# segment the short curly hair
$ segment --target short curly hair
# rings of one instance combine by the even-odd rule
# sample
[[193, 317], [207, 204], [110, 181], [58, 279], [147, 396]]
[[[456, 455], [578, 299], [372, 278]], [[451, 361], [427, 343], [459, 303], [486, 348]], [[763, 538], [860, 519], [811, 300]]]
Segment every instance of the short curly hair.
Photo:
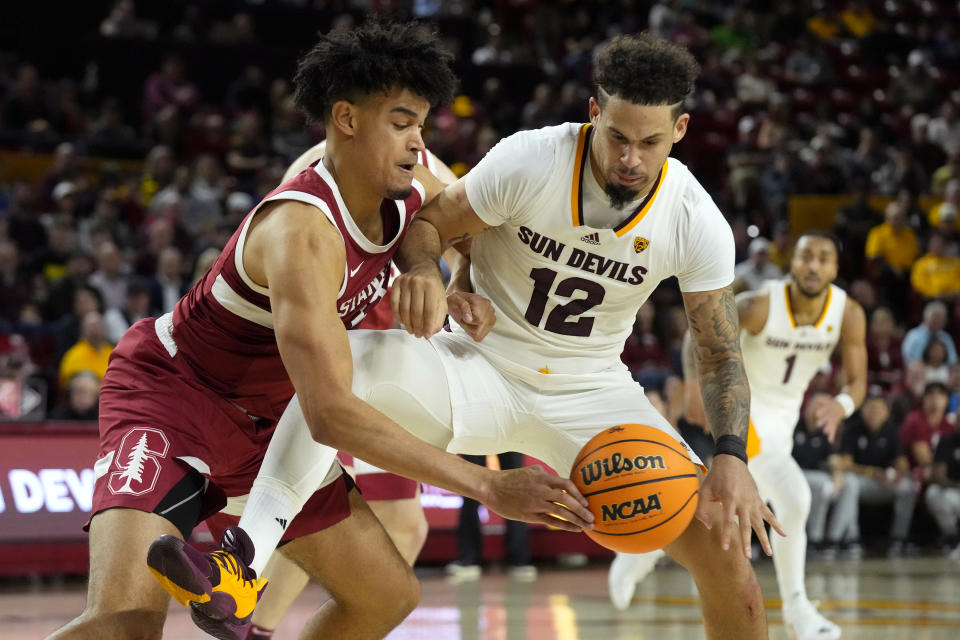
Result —
[[700, 69], [693, 56], [684, 48], [646, 34], [616, 36], [597, 58], [595, 68], [594, 77], [598, 90], [598, 101], [602, 109], [608, 95], [614, 95], [638, 105], [676, 105], [672, 117], [677, 118], [682, 111], [682, 103], [692, 92]]
[[452, 54], [442, 47], [435, 34], [416, 22], [402, 23], [372, 20], [362, 26], [346, 31], [331, 32], [322, 36], [320, 40], [299, 62], [294, 79], [296, 104], [314, 121], [326, 121], [333, 104], [340, 100], [355, 101], [376, 92], [387, 93], [395, 88], [406, 89], [428, 101], [432, 107], [451, 102], [457, 82], [451, 68]]

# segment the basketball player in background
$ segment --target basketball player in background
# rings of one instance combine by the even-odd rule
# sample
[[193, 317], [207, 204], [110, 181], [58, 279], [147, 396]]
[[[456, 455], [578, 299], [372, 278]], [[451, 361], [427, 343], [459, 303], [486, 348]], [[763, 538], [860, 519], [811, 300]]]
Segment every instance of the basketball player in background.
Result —
[[[793, 432], [809, 382], [822, 367], [827, 366], [837, 345], [841, 352], [845, 387], [836, 397], [816, 396], [812, 402], [817, 421], [832, 442], [842, 421], [857, 409], [866, 395], [867, 363], [865, 340], [865, 315], [860, 305], [832, 283], [837, 274], [839, 244], [830, 234], [809, 231], [799, 238], [790, 263], [789, 279], [768, 281], [762, 289], [737, 295], [743, 355], [751, 392], [751, 418], [747, 449], [750, 468], [762, 497], [772, 505], [788, 536], [774, 539], [774, 565], [783, 604], [784, 624], [798, 640], [834, 640], [842, 635], [838, 626], [823, 617], [807, 598], [804, 581], [807, 539], [805, 529], [811, 498], [809, 485], [791, 453]], [[650, 572], [658, 552], [637, 555], [618, 554], [610, 570], [610, 592], [614, 605], [621, 610], [629, 605], [637, 582]]]
[[[778, 523], [761, 499], [746, 466], [749, 391], [739, 349], [739, 329], [732, 290], [734, 251], [731, 229], [711, 199], [684, 165], [668, 156], [673, 145], [685, 135], [689, 116], [681, 109], [693, 86], [698, 66], [686, 50], [646, 36], [618, 36], [598, 58], [596, 97], [589, 102], [590, 122], [520, 132], [501, 141], [468, 175], [447, 188], [413, 222], [409, 269], [396, 280], [391, 301], [408, 334], [398, 330], [350, 332], [354, 362], [353, 391], [423, 439], [447, 450], [479, 455], [515, 450], [545, 461], [565, 477], [585, 442], [611, 425], [643, 422], [680, 439], [675, 430], [651, 405], [618, 357], [638, 310], [662, 279], [677, 275], [700, 358], [701, 383], [709, 420], [719, 438], [712, 469], [703, 481], [697, 518], [666, 551], [692, 573], [699, 588], [708, 637], [742, 640], [768, 637], [762, 596], [749, 562], [751, 530], [770, 554], [764, 521], [783, 534]], [[474, 236], [469, 254], [454, 261], [449, 292], [472, 291], [491, 300], [498, 320], [481, 342], [455, 321], [451, 333], [439, 332], [447, 305], [438, 263], [443, 247]], [[311, 425], [302, 417], [301, 402], [290, 402], [260, 473], [293, 475], [291, 486], [319, 481], [323, 473], [294, 459], [311, 444]], [[243, 520], [270, 521], [296, 512], [282, 507], [280, 492], [273, 492], [275, 509], [246, 509]], [[256, 547], [271, 548], [267, 538]]]
[[[428, 534], [428, 525], [419, 497], [419, 483], [404, 477], [389, 473], [362, 461], [341, 454], [341, 459], [355, 480], [364, 498], [405, 561], [412, 566], [420, 552]], [[269, 640], [286, 612], [308, 583], [310, 576], [283, 553], [274, 553], [262, 574], [270, 582], [270, 588], [265, 591], [254, 612], [249, 640]], [[393, 329], [395, 322], [389, 299], [385, 296], [358, 325], [358, 329]], [[283, 182], [289, 180], [322, 158], [326, 147], [326, 142], [322, 141], [302, 154], [284, 173]], [[429, 150], [425, 149], [418, 155], [418, 161], [445, 185], [456, 181], [456, 175]], [[485, 299], [471, 295], [472, 309], [479, 322], [493, 324], [492, 308]]]

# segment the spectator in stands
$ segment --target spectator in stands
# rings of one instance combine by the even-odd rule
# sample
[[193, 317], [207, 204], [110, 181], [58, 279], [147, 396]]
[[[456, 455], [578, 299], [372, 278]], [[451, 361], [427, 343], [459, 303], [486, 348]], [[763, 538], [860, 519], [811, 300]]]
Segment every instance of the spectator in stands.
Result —
[[103, 316], [105, 328], [106, 341], [114, 345], [118, 344], [121, 337], [132, 324], [151, 315], [150, 300], [150, 294], [146, 282], [138, 277], [132, 277], [128, 281], [125, 291], [124, 303], [121, 308], [107, 309]]
[[833, 232], [843, 243], [843, 251], [841, 257], [842, 272], [849, 280], [858, 277], [863, 273], [866, 240], [871, 229], [882, 222], [882, 214], [869, 205], [870, 194], [869, 183], [866, 178], [854, 179], [853, 202], [839, 209], [836, 217]]
[[11, 204], [6, 217], [8, 237], [18, 246], [25, 263], [32, 263], [37, 253], [45, 248], [47, 243], [47, 230], [40, 220], [36, 206], [35, 190], [27, 181], [18, 181], [13, 184], [12, 191]]
[[930, 482], [924, 496], [927, 507], [936, 520], [942, 534], [945, 550], [951, 553], [951, 557], [960, 559], [960, 535], [958, 535], [958, 521], [960, 521], [960, 433], [956, 429], [941, 438], [936, 448]]
[[938, 116], [931, 119], [928, 128], [928, 136], [931, 141], [939, 145], [947, 154], [952, 149], [960, 149], [960, 117], [957, 105], [951, 100], [945, 100], [940, 106]]
[[929, 178], [921, 165], [917, 162], [909, 145], [903, 144], [891, 150], [888, 159], [872, 176], [873, 187], [880, 194], [892, 196], [902, 189], [906, 189], [913, 193], [923, 193], [929, 185]]
[[947, 255], [948, 242], [946, 237], [937, 230], [929, 235], [927, 253], [918, 259], [911, 268], [910, 280], [914, 290], [925, 298], [950, 298], [960, 293], [960, 257], [952, 257]]
[[795, 430], [792, 454], [803, 471], [811, 490], [811, 502], [807, 525], [808, 544], [827, 557], [835, 556], [842, 544], [858, 545], [859, 532], [858, 519], [858, 483], [854, 474], [840, 470], [840, 459], [819, 424], [814, 409], [817, 396], [830, 398], [828, 394], [816, 393], [808, 402], [804, 413]]
[[941, 438], [955, 430], [955, 426], [949, 423], [946, 418], [950, 392], [942, 382], [930, 382], [925, 387], [920, 408], [908, 414], [900, 430], [900, 443], [909, 460], [915, 478], [921, 481], [929, 480], [932, 469], [934, 452]]
[[784, 63], [784, 75], [789, 82], [799, 85], [823, 85], [833, 78], [833, 70], [829, 60], [818, 46], [813, 38], [809, 36], [800, 37], [794, 46], [790, 51]]
[[909, 270], [919, 254], [919, 246], [916, 234], [910, 227], [906, 226], [906, 212], [903, 204], [897, 199], [888, 204], [885, 210], [885, 222], [871, 229], [866, 240], [865, 253], [872, 279], [879, 284], [893, 309], [902, 313], [906, 308], [906, 295], [909, 278]]
[[[949, 149], [946, 155], [946, 164], [936, 169], [933, 173], [931, 181], [930, 190], [931, 195], [935, 197], [942, 197], [946, 199], [945, 193], [948, 183], [954, 182], [960, 189], [960, 146]], [[936, 225], [932, 220], [931, 224]]]
[[52, 282], [64, 276], [68, 270], [66, 266], [70, 257], [76, 250], [76, 236], [72, 219], [64, 216], [57, 216], [51, 221], [47, 245], [39, 251], [35, 259], [35, 264], [33, 268], [41, 272], [48, 281]]
[[826, 135], [816, 135], [810, 142], [810, 146], [800, 152], [802, 161], [799, 178], [800, 188], [807, 193], [826, 194], [842, 193], [847, 185], [844, 178], [844, 172], [834, 159], [836, 155], [833, 143]]
[[139, 187], [142, 206], [148, 207], [157, 193], [171, 182], [176, 165], [173, 152], [170, 147], [163, 145], [155, 145], [148, 153], [144, 162], [142, 174]]
[[757, 146], [757, 123], [755, 118], [751, 116], [745, 116], [738, 122], [738, 142], [727, 150], [728, 182], [733, 193], [733, 204], [736, 212], [741, 213], [746, 211], [759, 184], [763, 168], [768, 162], [769, 154]]
[[82, 173], [79, 166], [79, 156], [75, 145], [69, 142], [62, 142], [56, 146], [53, 157], [53, 163], [51, 167], [44, 175], [40, 184], [39, 199], [40, 206], [48, 209], [56, 207], [58, 199], [54, 193], [55, 188], [59, 185], [65, 183], [70, 187], [65, 186], [60, 189], [68, 189], [65, 193], [74, 194], [75, 190], [82, 178]]
[[845, 9], [840, 12], [840, 19], [846, 31], [855, 38], [863, 38], [868, 36], [873, 32], [877, 25], [876, 17], [870, 10], [866, 3], [861, 0], [855, 0], [848, 3]]
[[179, 56], [174, 54], [166, 57], [163, 61], [160, 70], [148, 76], [144, 86], [144, 114], [146, 122], [151, 123], [164, 112], [176, 115], [188, 115], [198, 106], [200, 95], [198, 88], [186, 78], [183, 61]]
[[103, 189], [99, 194], [92, 214], [88, 217], [81, 220], [78, 225], [78, 244], [82, 250], [93, 253], [100, 243], [94, 244], [96, 239], [103, 239], [104, 235], [117, 246], [125, 249], [132, 246], [134, 237], [133, 232], [123, 217], [119, 201], [115, 198], [111, 190]]
[[761, 68], [755, 57], [749, 56], [745, 62], [743, 71], [736, 77], [735, 86], [737, 99], [745, 106], [766, 106], [776, 91], [776, 86], [769, 77]]
[[47, 416], [49, 420], [76, 421], [96, 422], [99, 414], [99, 403], [100, 377], [93, 372], [84, 370], [76, 373], [70, 378], [67, 385], [65, 401], [56, 406]]
[[782, 277], [782, 271], [769, 260], [769, 250], [770, 242], [766, 238], [758, 237], [751, 241], [748, 250], [748, 258], [735, 267], [735, 278], [733, 286], [736, 292], [759, 289], [766, 280], [775, 279]]
[[914, 157], [928, 175], [932, 175], [944, 163], [946, 155], [939, 145], [929, 140], [928, 131], [930, 116], [925, 113], [917, 113], [910, 119], [910, 132], [911, 136], [910, 145]]
[[945, 344], [937, 339], [932, 339], [927, 345], [923, 353], [922, 361], [924, 365], [925, 375], [925, 380], [927, 383], [934, 382], [938, 382], [946, 384], [950, 376], [950, 368], [947, 362], [948, 353]]
[[868, 182], [871, 176], [886, 162], [887, 158], [884, 148], [875, 129], [868, 126], [860, 128], [858, 144], [848, 158], [850, 178], [856, 181], [855, 186], [859, 189], [860, 185]]
[[938, 102], [940, 95], [940, 89], [936, 79], [931, 73], [925, 54], [918, 49], [913, 49], [907, 57], [907, 67], [896, 69], [887, 92], [892, 104], [908, 113], [929, 111]]
[[931, 208], [928, 219], [930, 226], [934, 228], [940, 228], [951, 233], [960, 231], [960, 222], [958, 222], [958, 211], [960, 211], [960, 178], [953, 178], [944, 185], [943, 196], [944, 200]]
[[150, 299], [149, 304], [150, 313], [158, 315], [172, 311], [177, 301], [186, 293], [190, 286], [183, 276], [183, 260], [181, 252], [176, 247], [170, 246], [161, 250], [158, 257], [156, 273], [152, 276], [147, 284]]
[[65, 275], [51, 284], [44, 309], [44, 315], [48, 321], [56, 321], [69, 314], [74, 307], [74, 300], [76, 292], [79, 288], [87, 286], [86, 283], [94, 268], [94, 261], [89, 254], [81, 250], [74, 250], [68, 259]]
[[262, 130], [262, 125], [260, 117], [254, 113], [246, 113], [239, 116], [236, 121], [234, 134], [226, 159], [226, 167], [229, 173], [238, 179], [238, 190], [250, 193], [256, 192], [257, 174], [266, 168], [270, 160], [270, 148]]
[[59, 382], [62, 388], [78, 372], [88, 370], [94, 373], [101, 379], [105, 376], [109, 356], [114, 347], [106, 342], [105, 327], [102, 314], [95, 311], [89, 311], [82, 319], [80, 339], [64, 354], [59, 367]]
[[86, 141], [88, 152], [92, 155], [127, 155], [140, 149], [142, 143], [138, 140], [135, 130], [125, 122], [122, 106], [117, 98], [107, 97], [103, 102], [97, 115], [86, 134]]
[[837, 468], [855, 475], [859, 490], [859, 504], [893, 503], [893, 516], [889, 532], [890, 546], [888, 552], [895, 556], [902, 554], [909, 533], [916, 501], [918, 484], [909, 474], [909, 462], [902, 449], [896, 425], [889, 420], [889, 410], [882, 396], [873, 395], [867, 398], [859, 412], [847, 421], [844, 429]]
[[157, 34], [156, 26], [151, 22], [139, 19], [135, 14], [135, 6], [133, 0], [118, 0], [112, 8], [109, 14], [102, 22], [100, 26], [100, 34], [108, 38], [143, 39], [149, 40], [155, 38]]
[[897, 386], [903, 378], [903, 360], [900, 340], [895, 333], [897, 329], [893, 315], [887, 307], [880, 307], [875, 310], [870, 317], [869, 331], [866, 340], [868, 359], [868, 383], [871, 387], [876, 386], [884, 391], [888, 391]]
[[89, 276], [88, 283], [100, 292], [105, 310], [121, 308], [124, 304], [127, 282], [130, 271], [118, 247], [114, 242], [108, 240], [102, 242], [96, 249], [96, 270]]
[[33, 297], [33, 291], [32, 276], [21, 266], [19, 251], [16, 244], [6, 239], [0, 239], [0, 302], [0, 320], [14, 321], [19, 318], [21, 307]]
[[903, 340], [903, 353], [904, 361], [908, 364], [915, 361], [922, 361], [924, 351], [931, 340], [936, 339], [944, 343], [948, 352], [947, 363], [950, 367], [959, 362], [954, 342], [950, 335], [944, 330], [947, 324], [948, 314], [946, 305], [941, 301], [935, 301], [927, 302], [923, 311], [923, 320], [921, 324], [908, 331]]
[[26, 63], [18, 67], [16, 80], [9, 90], [0, 115], [0, 127], [8, 131], [28, 131], [37, 132], [48, 131], [50, 127], [50, 113], [43, 96], [38, 71], [34, 65]]

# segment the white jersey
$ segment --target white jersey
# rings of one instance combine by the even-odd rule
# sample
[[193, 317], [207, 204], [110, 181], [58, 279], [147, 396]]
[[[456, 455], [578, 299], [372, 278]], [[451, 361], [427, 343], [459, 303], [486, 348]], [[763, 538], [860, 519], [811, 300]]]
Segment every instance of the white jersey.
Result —
[[638, 310], [662, 280], [677, 275], [682, 292], [723, 288], [733, 282], [734, 244], [730, 227], [706, 191], [683, 164], [671, 157], [662, 167], [647, 197], [620, 210], [612, 208], [589, 168], [591, 125], [569, 124], [516, 133], [497, 144], [465, 178], [466, 193], [472, 208], [492, 228], [475, 237], [471, 251], [473, 290], [491, 300], [497, 315], [496, 324], [478, 348], [503, 365], [552, 373], [589, 373], [622, 367], [619, 357]]
[[834, 285], [830, 285], [824, 308], [818, 320], [812, 325], [797, 326], [790, 306], [788, 281], [772, 280], [763, 284], [769, 296], [769, 311], [763, 329], [755, 335], [747, 331], [741, 331], [741, 347], [751, 393], [751, 420], [762, 451], [774, 450], [790, 452], [792, 445], [792, 436], [807, 387], [816, 373], [828, 363], [840, 337], [846, 298], [844, 290]]

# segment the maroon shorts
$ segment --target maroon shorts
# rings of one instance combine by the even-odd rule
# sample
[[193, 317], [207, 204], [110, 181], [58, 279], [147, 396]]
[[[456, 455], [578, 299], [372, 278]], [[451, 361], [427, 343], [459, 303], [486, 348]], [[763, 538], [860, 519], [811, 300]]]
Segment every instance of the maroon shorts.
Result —
[[416, 498], [419, 487], [419, 482], [394, 474], [379, 470], [371, 471], [364, 468], [365, 465], [355, 466], [353, 457], [340, 451], [338, 455], [343, 464], [348, 467], [356, 484], [367, 501], [381, 501]]
[[[152, 513], [189, 474], [200, 473], [208, 479], [197, 521], [210, 517], [225, 506], [226, 498], [248, 494], [257, 473], [276, 424], [255, 419], [193, 380], [190, 371], [168, 353], [155, 334], [153, 318], [138, 322], [126, 333], [111, 356], [100, 394], [100, 448], [96, 467], [92, 514], [118, 506]], [[285, 539], [323, 530], [349, 516], [348, 485], [342, 477], [316, 492], [288, 527]]]

